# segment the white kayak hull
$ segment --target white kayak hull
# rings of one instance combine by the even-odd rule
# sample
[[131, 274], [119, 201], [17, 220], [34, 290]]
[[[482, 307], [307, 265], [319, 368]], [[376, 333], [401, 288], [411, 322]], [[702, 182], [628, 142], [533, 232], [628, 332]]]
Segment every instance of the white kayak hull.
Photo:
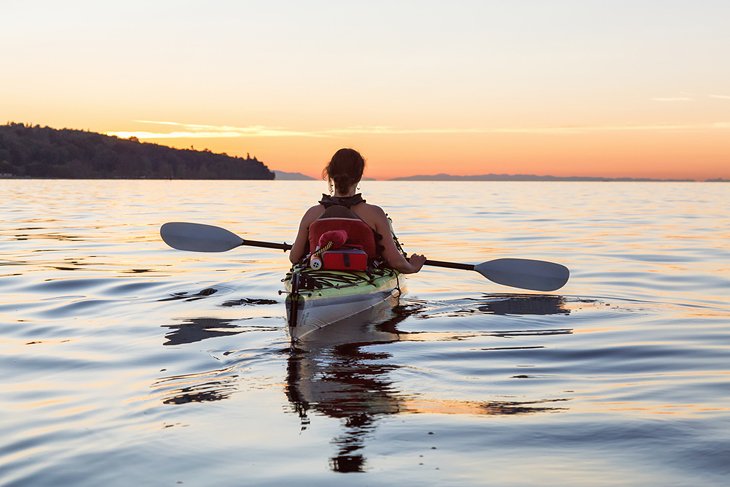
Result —
[[[315, 338], [319, 331], [378, 306], [384, 302], [396, 303], [401, 293], [401, 279], [398, 272], [389, 270], [382, 275], [368, 276], [361, 272], [354, 273], [326, 271], [319, 273], [311, 271], [306, 275], [319, 280], [320, 288], [309, 289], [292, 285], [292, 278], [286, 281], [289, 294], [287, 298], [287, 317], [290, 335], [293, 341], [304, 341]], [[340, 277], [344, 282], [337, 282]]]

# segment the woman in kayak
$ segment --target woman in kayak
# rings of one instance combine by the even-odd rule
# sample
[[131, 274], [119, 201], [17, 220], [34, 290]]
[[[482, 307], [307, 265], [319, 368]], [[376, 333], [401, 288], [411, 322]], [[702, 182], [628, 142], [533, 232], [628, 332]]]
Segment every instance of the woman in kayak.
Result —
[[337, 151], [322, 173], [327, 176], [332, 194], [334, 185], [334, 196], [324, 195], [318, 205], [311, 207], [304, 215], [301, 221], [296, 239], [290, 252], [290, 259], [292, 263], [297, 263], [307, 254], [309, 242], [309, 228], [314, 221], [322, 217], [328, 207], [335, 206], [342, 206], [348, 209], [370, 226], [379, 241], [380, 255], [388, 266], [403, 273], [415, 273], [419, 271], [426, 260], [425, 256], [418, 254], [412, 254], [408, 259], [400, 252], [391, 232], [389, 221], [385, 213], [380, 207], [366, 203], [360, 193], [355, 193], [363, 174], [365, 162], [361, 155], [353, 149], [344, 148]]

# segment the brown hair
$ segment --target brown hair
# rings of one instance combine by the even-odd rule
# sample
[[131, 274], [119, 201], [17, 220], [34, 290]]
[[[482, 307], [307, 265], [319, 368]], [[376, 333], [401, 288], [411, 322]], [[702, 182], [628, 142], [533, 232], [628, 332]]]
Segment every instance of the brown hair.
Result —
[[360, 181], [362, 177], [365, 165], [365, 160], [356, 150], [348, 148], [342, 148], [335, 153], [329, 163], [322, 172], [323, 180], [326, 175], [330, 185], [334, 182], [336, 192], [345, 193], [354, 184]]

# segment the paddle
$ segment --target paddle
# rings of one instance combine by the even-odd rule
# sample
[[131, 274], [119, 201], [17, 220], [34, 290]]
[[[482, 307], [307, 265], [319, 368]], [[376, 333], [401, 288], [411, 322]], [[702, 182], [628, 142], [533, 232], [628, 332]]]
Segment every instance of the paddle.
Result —
[[211, 225], [185, 222], [170, 222], [162, 225], [160, 232], [162, 239], [171, 247], [180, 250], [203, 252], [224, 252], [243, 245], [276, 249], [287, 251], [291, 249], [291, 245], [285, 243], [281, 244], [243, 239], [237, 235], [223, 228]]
[[440, 261], [426, 260], [425, 265], [441, 267], [476, 271], [491, 281], [506, 286], [539, 291], [554, 291], [564, 286], [569, 277], [569, 271], [565, 266], [555, 263], [537, 260], [512, 258], [500, 258], [475, 265]]
[[[539, 260], [508, 258], [502, 258], [481, 263], [476, 265], [430, 260], [426, 260], [425, 265], [447, 268], [476, 271], [491, 281], [506, 286], [539, 291], [553, 291], [562, 287], [569, 279], [569, 269], [559, 264]], [[246, 240], [227, 230], [216, 226], [195, 223], [177, 222], [163, 224], [160, 230], [161, 238], [171, 247], [180, 250], [203, 252], [224, 252], [243, 245], [283, 250], [288, 251], [292, 246], [288, 244]]]

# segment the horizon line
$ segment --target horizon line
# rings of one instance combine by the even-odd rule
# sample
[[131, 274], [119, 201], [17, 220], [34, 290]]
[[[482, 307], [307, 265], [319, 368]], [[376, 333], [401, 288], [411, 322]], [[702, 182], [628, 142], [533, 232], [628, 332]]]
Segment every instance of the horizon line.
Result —
[[[468, 182], [538, 182], [543, 181], [568, 182], [572, 181], [581, 182], [683, 182], [730, 182], [730, 180], [722, 177], [696, 178], [667, 178], [623, 176], [582, 176], [578, 175], [566, 176], [544, 175], [520, 173], [509, 174], [505, 173], [494, 173], [467, 175], [456, 175], [443, 173], [423, 174], [385, 178], [364, 178], [363, 181], [401, 181], [418, 182], [441, 181]], [[317, 181], [322, 180], [301, 172], [280, 170], [271, 167], [271, 171], [293, 176], [303, 176], [303, 178], [286, 180]]]

